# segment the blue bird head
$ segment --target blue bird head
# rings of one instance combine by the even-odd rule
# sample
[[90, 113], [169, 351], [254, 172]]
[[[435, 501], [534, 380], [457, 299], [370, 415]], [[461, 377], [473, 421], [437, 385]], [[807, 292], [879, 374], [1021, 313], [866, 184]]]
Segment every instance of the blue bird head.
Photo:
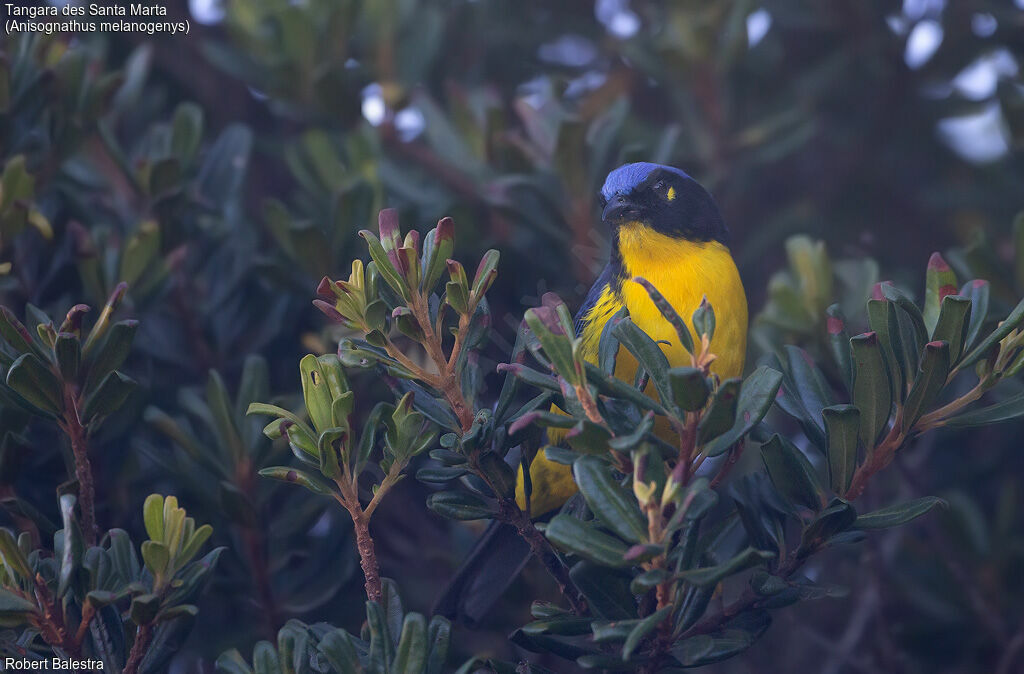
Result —
[[625, 164], [609, 173], [601, 190], [602, 220], [614, 229], [631, 222], [637, 222], [666, 235], [696, 241], [718, 241], [728, 245], [729, 235], [718, 208], [710, 194], [688, 174], [678, 168], [647, 162]]

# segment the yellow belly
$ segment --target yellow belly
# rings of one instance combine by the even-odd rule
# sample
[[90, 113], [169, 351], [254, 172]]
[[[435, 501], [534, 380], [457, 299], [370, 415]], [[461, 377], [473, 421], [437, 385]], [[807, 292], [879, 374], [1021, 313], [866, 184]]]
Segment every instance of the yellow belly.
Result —
[[[588, 361], [596, 363], [600, 334], [607, 320], [623, 306], [627, 308], [631, 319], [654, 340], [665, 342], [660, 345], [671, 367], [691, 365], [690, 353], [680, 344], [674, 328], [661, 315], [643, 287], [631, 281], [634, 276], [643, 276], [660, 291], [692, 330], [691, 316], [706, 295], [715, 313], [716, 327], [710, 349], [717, 357], [710, 369], [723, 379], [742, 374], [745, 359], [748, 314], [745, 293], [738, 271], [727, 248], [719, 242], [693, 242], [671, 238], [635, 223], [620, 228], [619, 246], [626, 278], [619, 295], [607, 288], [587, 317], [587, 323], [581, 335], [584, 354]], [[531, 464], [531, 511], [535, 517], [559, 507], [576, 491], [570, 467], [549, 461], [541, 452]], [[632, 383], [637, 370], [637, 362], [626, 349], [619, 349], [614, 376]], [[674, 445], [670, 427], [664, 419], [657, 420], [654, 433]], [[521, 508], [526, 507], [521, 467], [515, 496]], [[556, 444], [563, 434], [549, 432], [549, 440]], [[645, 393], [657, 399], [657, 394], [649, 383]]]

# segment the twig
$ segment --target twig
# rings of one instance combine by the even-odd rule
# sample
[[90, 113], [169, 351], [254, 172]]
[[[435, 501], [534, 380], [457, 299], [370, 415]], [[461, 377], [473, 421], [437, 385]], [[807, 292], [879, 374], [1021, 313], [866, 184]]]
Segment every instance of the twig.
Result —
[[335, 495], [336, 500], [344, 507], [351, 517], [356, 537], [356, 543], [364, 578], [364, 586], [368, 600], [380, 602], [382, 597], [382, 586], [379, 565], [376, 554], [374, 542], [369, 530], [369, 515], [363, 509], [359, 502], [357, 490], [352, 480], [340, 478], [336, 481], [341, 492]]
[[152, 638], [152, 624], [144, 624], [137, 628], [135, 639], [129, 654], [128, 659], [121, 674], [137, 674], [138, 670], [147, 651]]
[[95, 491], [86, 438], [86, 432], [78, 415], [78, 400], [69, 384], [64, 385], [64, 412], [60, 426], [69, 439], [75, 462], [75, 474], [78, 484], [79, 507], [81, 511], [83, 536], [88, 547], [95, 545], [97, 538], [97, 530], [95, 512]]
[[499, 504], [498, 520], [513, 525], [519, 534], [529, 545], [534, 556], [541, 562], [557, 584], [562, 595], [566, 597], [573, 612], [579, 616], [586, 612], [586, 604], [568, 575], [567, 569], [555, 553], [547, 540], [534, 525], [531, 519], [510, 499], [502, 499]]

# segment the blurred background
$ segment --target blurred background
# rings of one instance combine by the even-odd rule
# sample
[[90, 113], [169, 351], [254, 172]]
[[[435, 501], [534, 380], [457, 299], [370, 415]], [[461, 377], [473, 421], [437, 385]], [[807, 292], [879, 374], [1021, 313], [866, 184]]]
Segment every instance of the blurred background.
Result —
[[[446, 214], [456, 221], [456, 256], [470, 265], [492, 246], [503, 255], [490, 297], [497, 328], [491, 351], [496, 364], [506, 355], [523, 311], [552, 290], [576, 308], [603, 265], [608, 245], [595, 197], [607, 171], [629, 160], [680, 166], [712, 191], [728, 223], [753, 314], [759, 313], [749, 363], [761, 356], [757, 330], [805, 343], [821, 316], [794, 316], [785, 308], [786, 239], [798, 232], [823, 241], [835, 264], [836, 295], [859, 305], [875, 280], [892, 278], [921, 294], [927, 256], [942, 250], [963, 279], [989, 278], [998, 303], [1021, 295], [1021, 227], [1012, 224], [1024, 205], [1024, 1], [655, 0], [259, 0], [168, 0], [166, 21], [190, 21], [188, 35], [96, 32], [4, 35], [0, 65], [0, 150], [5, 198], [0, 203], [0, 302], [22, 316], [30, 304], [60, 315], [78, 301], [98, 307], [120, 279], [130, 283], [126, 313], [141, 320], [131, 365], [144, 390], [93, 441], [102, 524], [140, 531], [140, 503], [151, 490], [174, 494], [197, 520], [214, 524], [214, 542], [229, 546], [175, 672], [210, 672], [217, 653], [234, 646], [246, 652], [292, 617], [358, 628], [363, 613], [361, 581], [347, 516], [307, 493], [258, 480], [251, 464], [224, 478], [206, 469], [202, 456], [221, 439], [209, 428], [205, 389], [209, 370], [219, 370], [234, 396], [246, 358], [265, 357], [274, 394], [298, 391], [297, 360], [306, 351], [330, 352], [337, 338], [309, 301], [321, 276], [346, 276], [351, 258], [366, 254], [357, 230], [373, 226], [380, 207], [399, 207], [403, 225], [424, 231]], [[772, 630], [743, 657], [705, 669], [716, 672], [995, 672], [1011, 649], [1023, 650], [1024, 541], [1018, 425], [971, 434], [945, 433], [908, 453], [869, 499], [936, 494], [948, 498], [950, 510], [852, 549], [826, 553], [808, 572], [851, 590], [780, 613]], [[375, 519], [385, 575], [398, 579], [408, 605], [426, 611], [480, 530], [435, 517], [422, 506], [426, 488], [409, 479]], [[0, 485], [7, 517], [29, 502], [49, 504], [63, 470], [56, 436], [25, 422], [6, 409]], [[552, 592], [542, 572], [530, 568], [481, 631], [456, 630], [454, 663], [475, 652], [518, 658], [505, 636], [527, 618], [528, 601]], [[267, 457], [288, 455], [260, 435], [258, 419], [248, 436]], [[373, 377], [355, 375], [355, 386], [388, 395]], [[35, 514], [59, 522], [52, 504]]]

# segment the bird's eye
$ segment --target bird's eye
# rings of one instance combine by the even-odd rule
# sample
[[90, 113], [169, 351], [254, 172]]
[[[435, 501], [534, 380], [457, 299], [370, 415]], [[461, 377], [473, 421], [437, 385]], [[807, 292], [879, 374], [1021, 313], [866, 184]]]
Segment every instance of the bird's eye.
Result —
[[660, 192], [664, 190], [665, 188], [665, 181], [661, 180], [658, 180], [654, 185], [654, 190]]

